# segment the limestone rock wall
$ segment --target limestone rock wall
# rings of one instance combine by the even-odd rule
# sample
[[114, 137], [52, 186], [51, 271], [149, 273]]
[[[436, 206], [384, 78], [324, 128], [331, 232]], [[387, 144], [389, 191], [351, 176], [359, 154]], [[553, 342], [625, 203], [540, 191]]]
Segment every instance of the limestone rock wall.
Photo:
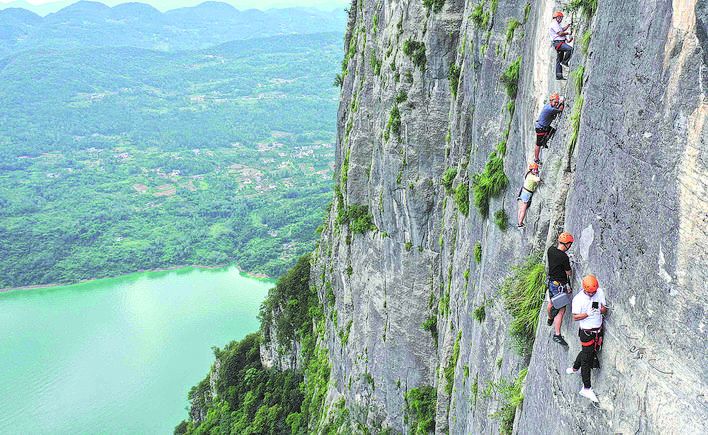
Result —
[[[312, 277], [326, 308], [326, 342], [332, 367], [327, 403], [344, 403], [352, 427], [408, 432], [405, 392], [428, 385], [437, 391], [435, 430], [440, 433], [496, 433], [503, 429], [497, 416], [504, 404], [485, 387], [515, 378], [528, 365], [523, 404], [516, 411], [514, 427], [518, 433], [691, 432], [707, 421], [705, 349], [701, 339], [705, 332], [706, 232], [708, 216], [706, 154], [706, 5], [695, 0], [598, 1], [597, 10], [575, 12], [576, 52], [570, 66], [577, 79], [558, 83], [553, 76], [554, 56], [546, 33], [552, 12], [562, 5], [548, 0], [408, 1], [356, 0], [351, 4], [341, 82], [335, 191], [332, 207], [313, 260]], [[576, 289], [581, 275], [594, 272], [606, 290], [610, 306], [602, 370], [594, 374], [594, 387], [602, 402], [594, 408], [577, 395], [581, 381], [563, 374], [578, 350], [575, 327], [567, 315], [562, 331], [571, 344], [569, 350], [552, 342], [542, 315], [531, 357], [515, 353], [508, 332], [509, 318], [498, 292], [503, 279], [530, 254], [544, 251], [564, 228], [575, 234]], [[523, 233], [515, 228], [516, 195], [534, 148], [533, 122], [551, 90], [566, 94], [569, 108], [559, 121], [559, 132], [543, 155], [542, 184], [532, 203]], [[475, 209], [473, 196], [460, 194], [494, 153], [501, 158], [510, 185], [490, 201], [487, 217]], [[509, 92], [500, 78], [519, 61], [518, 92]], [[498, 210], [507, 212], [511, 228], [502, 231], [493, 221]], [[457, 172], [446, 187], [442, 175], [452, 168]], [[482, 305], [486, 314], [480, 322], [472, 316]], [[590, 35], [588, 49], [582, 49], [581, 35]], [[481, 263], [473, 258], [477, 243], [481, 246]]]

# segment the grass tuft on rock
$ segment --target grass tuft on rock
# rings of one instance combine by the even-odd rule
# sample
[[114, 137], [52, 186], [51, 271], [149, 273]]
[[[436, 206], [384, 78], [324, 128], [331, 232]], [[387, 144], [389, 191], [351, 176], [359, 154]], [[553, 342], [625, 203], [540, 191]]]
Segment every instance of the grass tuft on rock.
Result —
[[461, 68], [454, 63], [451, 63], [449, 69], [448, 73], [448, 77], [450, 88], [454, 100], [457, 96], [457, 92], [459, 85], [459, 81], [461, 72]]
[[454, 199], [459, 211], [466, 217], [469, 215], [469, 189], [467, 181], [459, 184], [455, 191]]
[[460, 352], [460, 344], [462, 333], [461, 329], [457, 335], [455, 342], [453, 346], [453, 351], [448, 362], [447, 366], [444, 370], [444, 375], [446, 380], [446, 384], [445, 388], [447, 395], [451, 395], [454, 383], [454, 378], [456, 367]]
[[577, 95], [582, 94], [583, 83], [585, 68], [583, 65], [579, 65], [571, 74], [572, 79], [575, 89]]
[[584, 101], [584, 97], [580, 94], [576, 99], [571, 115], [570, 119], [571, 129], [569, 147], [569, 154], [572, 155], [578, 140], [582, 109]]
[[482, 257], [482, 246], [480, 241], [477, 241], [474, 246], [473, 249], [473, 255], [474, 259], [477, 264], [481, 263]]
[[520, 71], [520, 67], [522, 59], [520, 55], [516, 60], [509, 65], [500, 78], [500, 80], [503, 84], [505, 88], [506, 92], [510, 99], [515, 99], [518, 91], [518, 83]]
[[508, 22], [507, 24], [506, 33], [506, 42], [508, 46], [512, 41], [516, 30], [522, 23], [519, 20], [515, 18], [511, 18]]
[[505, 210], [504, 209], [500, 209], [495, 212], [494, 217], [494, 221], [497, 226], [501, 231], [505, 231], [508, 227], [508, 216]]
[[444, 187], [447, 194], [452, 194], [453, 192], [452, 186], [454, 180], [457, 175], [457, 168], [453, 167], [448, 167], [441, 178], [441, 183]]
[[510, 334], [513, 339], [515, 348], [520, 355], [525, 356], [530, 355], [535, 338], [541, 308], [546, 287], [546, 276], [545, 267], [540, 253], [530, 255], [522, 264], [512, 268], [512, 274], [505, 279], [500, 291], [506, 309], [512, 317], [509, 327]]
[[580, 41], [581, 51], [583, 55], [587, 56], [589, 49], [590, 41], [591, 43], [592, 34], [591, 30], [587, 29], [583, 34]]
[[502, 379], [495, 383], [491, 384], [492, 391], [494, 392], [500, 406], [499, 410], [492, 414], [491, 417], [500, 422], [500, 434], [512, 434], [514, 421], [517, 410], [523, 402], [524, 397], [521, 391], [528, 369], [526, 368], [519, 372], [516, 378], [512, 380]]
[[483, 171], [474, 175], [472, 179], [473, 203], [483, 217], [487, 217], [489, 210], [489, 202], [491, 198], [500, 195], [507, 186], [509, 181], [504, 171], [504, 159], [496, 152], [491, 153]]

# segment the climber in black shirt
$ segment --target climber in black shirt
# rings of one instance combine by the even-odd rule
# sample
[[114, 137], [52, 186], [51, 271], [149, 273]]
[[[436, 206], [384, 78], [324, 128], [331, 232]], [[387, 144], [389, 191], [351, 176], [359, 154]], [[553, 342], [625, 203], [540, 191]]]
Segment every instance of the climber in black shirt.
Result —
[[[554, 332], [553, 341], [554, 341], [564, 346], [568, 345], [560, 333], [560, 329], [565, 311], [565, 306], [569, 304], [572, 291], [570, 284], [571, 269], [569, 256], [566, 253], [570, 248], [574, 240], [573, 236], [569, 232], [564, 232], [559, 235], [557, 247], [553, 246], [549, 247], [547, 252], [548, 266], [548, 275], [549, 303], [547, 309], [548, 315], [548, 319], [547, 323], [554, 326]], [[559, 297], [554, 300], [557, 295]]]

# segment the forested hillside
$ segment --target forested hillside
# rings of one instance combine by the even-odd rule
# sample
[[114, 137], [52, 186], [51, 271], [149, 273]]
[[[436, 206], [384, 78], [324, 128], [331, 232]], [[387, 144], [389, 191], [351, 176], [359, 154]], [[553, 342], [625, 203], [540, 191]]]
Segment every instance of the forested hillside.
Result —
[[234, 261], [246, 270], [278, 276], [300, 255], [311, 250], [330, 190], [337, 91], [331, 84], [340, 58], [341, 34], [317, 34], [237, 41], [200, 51], [162, 52], [133, 48], [76, 48], [67, 50], [39, 49], [18, 53], [0, 60], [0, 252], [0, 288], [77, 280], [182, 264], [218, 265]]

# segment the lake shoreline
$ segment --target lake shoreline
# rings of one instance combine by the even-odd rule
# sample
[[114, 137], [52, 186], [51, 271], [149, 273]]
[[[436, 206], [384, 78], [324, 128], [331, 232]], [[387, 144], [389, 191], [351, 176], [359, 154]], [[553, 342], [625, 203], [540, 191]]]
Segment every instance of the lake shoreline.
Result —
[[141, 273], [154, 273], [174, 271], [187, 268], [202, 269], [207, 270], [214, 269], [227, 268], [233, 266], [237, 267], [241, 274], [253, 279], [271, 281], [275, 284], [275, 279], [260, 273], [244, 272], [235, 265], [176, 265], [162, 268], [150, 269], [143, 269], [123, 274], [103, 277], [90, 278], [73, 282], [63, 283], [54, 283], [33, 285], [17, 287], [0, 288], [0, 293], [6, 293], [16, 291], [26, 291], [73, 285], [82, 284], [103, 279], [108, 279], [124, 277], [129, 275]]

